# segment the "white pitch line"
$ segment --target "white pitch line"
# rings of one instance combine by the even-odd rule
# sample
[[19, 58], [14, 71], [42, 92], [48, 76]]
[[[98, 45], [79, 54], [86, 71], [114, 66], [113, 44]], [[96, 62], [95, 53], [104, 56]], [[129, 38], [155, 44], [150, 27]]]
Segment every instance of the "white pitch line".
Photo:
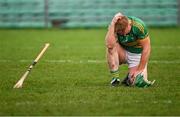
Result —
[[180, 49], [180, 46], [152, 46], [153, 49], [157, 49], [155, 48], [160, 49]]
[[165, 60], [151, 60], [148, 62], [152, 63], [156, 63], [169, 64], [180, 64], [180, 61], [178, 60], [169, 61]]
[[[105, 60], [92, 60], [94, 59], [88, 60], [78, 60], [64, 59], [60, 59], [58, 60], [42, 60], [42, 62], [53, 63], [68, 63], [79, 64], [83, 64], [90, 63], [94, 64], [107, 63], [107, 61]], [[172, 61], [168, 60], [150, 60], [149, 63], [165, 64], [180, 64], [180, 60], [170, 60]], [[0, 63], [1, 63], [16, 62], [25, 63], [29, 62], [28, 63], [32, 62], [32, 60], [24, 60], [26, 59], [22, 60], [17, 60], [19, 61], [14, 60], [10, 60], [0, 59]]]
[[99, 63], [106, 63], [106, 60], [44, 60], [45, 62], [54, 63], [96, 63], [94, 64]]

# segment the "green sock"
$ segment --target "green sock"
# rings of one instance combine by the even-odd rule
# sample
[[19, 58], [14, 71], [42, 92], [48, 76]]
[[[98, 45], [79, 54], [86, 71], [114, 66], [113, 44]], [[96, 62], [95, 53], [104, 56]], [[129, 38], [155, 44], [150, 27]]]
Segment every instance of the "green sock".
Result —
[[112, 79], [113, 78], [119, 78], [119, 70], [114, 70], [116, 71], [110, 71]]

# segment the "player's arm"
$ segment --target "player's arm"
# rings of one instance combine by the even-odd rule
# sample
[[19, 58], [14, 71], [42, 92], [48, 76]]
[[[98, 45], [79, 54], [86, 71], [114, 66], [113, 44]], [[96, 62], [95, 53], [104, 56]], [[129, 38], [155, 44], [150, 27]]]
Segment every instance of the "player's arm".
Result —
[[143, 39], [139, 39], [138, 41], [138, 45], [142, 46], [143, 50], [142, 50], [140, 62], [136, 70], [136, 72], [135, 70], [133, 74], [132, 72], [132, 78], [134, 78], [140, 73], [144, 71], [142, 70], [144, 70], [149, 59], [151, 49], [150, 42], [150, 38], [148, 35], [147, 37]]
[[149, 59], [150, 53], [151, 51], [150, 38], [148, 35], [145, 39], [142, 39], [138, 41], [139, 45], [142, 46], [143, 49], [142, 52], [140, 63], [137, 70], [139, 71], [143, 71]]
[[107, 48], [113, 48], [116, 43], [116, 37], [114, 31], [114, 25], [111, 24], [111, 26], [110, 24], [105, 38]]
[[117, 41], [115, 33], [115, 24], [119, 18], [120, 19], [122, 16], [122, 14], [121, 13], [117, 13], [112, 20], [112, 21], [109, 26], [108, 29], [108, 31], [105, 38], [107, 48], [113, 48]]

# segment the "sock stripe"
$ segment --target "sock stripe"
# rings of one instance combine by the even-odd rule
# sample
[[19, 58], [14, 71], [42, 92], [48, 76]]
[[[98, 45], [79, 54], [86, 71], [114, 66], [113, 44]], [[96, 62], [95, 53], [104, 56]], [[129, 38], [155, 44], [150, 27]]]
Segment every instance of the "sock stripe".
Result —
[[118, 70], [114, 70], [116, 71], [109, 71], [112, 73], [116, 73], [120, 71]]
[[110, 71], [111, 73], [112, 78], [119, 78], [119, 70], [114, 70], [116, 71]]

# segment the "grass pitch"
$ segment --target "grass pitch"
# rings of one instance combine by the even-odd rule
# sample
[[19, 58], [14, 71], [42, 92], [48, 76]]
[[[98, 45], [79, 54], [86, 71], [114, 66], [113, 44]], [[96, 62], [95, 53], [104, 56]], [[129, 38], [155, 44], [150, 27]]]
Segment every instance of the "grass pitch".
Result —
[[[150, 33], [152, 46], [152, 51], [148, 69], [149, 80], [156, 80], [155, 86], [143, 89], [141, 88], [133, 88], [121, 86], [117, 87], [111, 87], [109, 83], [111, 79], [109, 73], [105, 58], [105, 53], [104, 38], [106, 33], [106, 29], [96, 29], [84, 30], [80, 29], [74, 30], [32, 30], [34, 29], [18, 30], [12, 29], [0, 30], [0, 110], [0, 115], [91, 115], [102, 116], [111, 115], [109, 116], [118, 115], [166, 115], [170, 116], [175, 115], [180, 115], [180, 89], [179, 84], [180, 74], [179, 69], [180, 71], [180, 28], [165, 28], [161, 29], [150, 29]], [[13, 86], [26, 70], [46, 42], [51, 44], [46, 53], [33, 69], [29, 76], [25, 81], [22, 89], [13, 89]], [[125, 78], [127, 71], [127, 66], [125, 65], [120, 68], [120, 77]]]

